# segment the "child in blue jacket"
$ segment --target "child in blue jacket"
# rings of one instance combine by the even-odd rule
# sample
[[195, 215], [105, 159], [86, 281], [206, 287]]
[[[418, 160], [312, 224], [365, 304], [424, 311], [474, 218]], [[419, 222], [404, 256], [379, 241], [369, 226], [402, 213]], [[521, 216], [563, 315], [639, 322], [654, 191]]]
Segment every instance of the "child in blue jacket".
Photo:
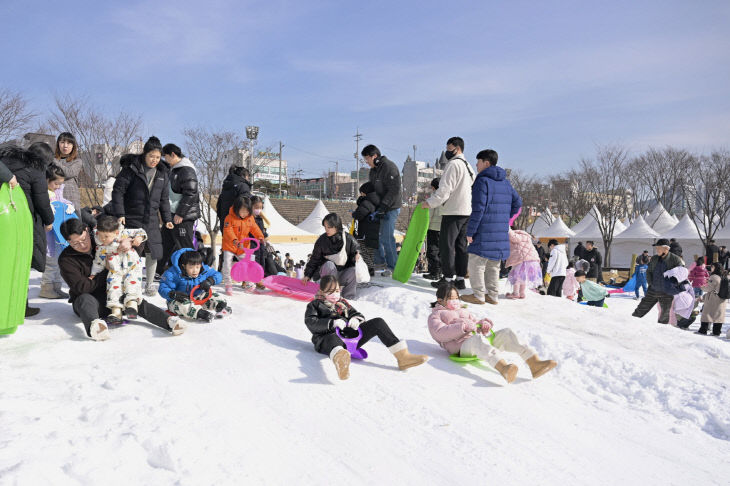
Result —
[[207, 294], [213, 285], [220, 284], [222, 278], [221, 273], [203, 263], [203, 258], [200, 253], [190, 248], [182, 248], [171, 255], [171, 266], [165, 271], [160, 280], [159, 294], [167, 300], [168, 309], [177, 315], [188, 318], [211, 322], [214, 317], [221, 318], [231, 313], [231, 309], [225, 300], [220, 294], [213, 292], [208, 300], [201, 305], [196, 304], [190, 300], [190, 292], [194, 287], [198, 286], [195, 297], [200, 300]]

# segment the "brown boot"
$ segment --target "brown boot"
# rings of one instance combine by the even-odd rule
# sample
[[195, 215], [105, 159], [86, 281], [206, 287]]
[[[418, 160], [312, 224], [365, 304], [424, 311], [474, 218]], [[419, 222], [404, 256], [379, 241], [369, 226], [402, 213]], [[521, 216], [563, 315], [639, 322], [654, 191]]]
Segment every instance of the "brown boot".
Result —
[[541, 376], [551, 370], [557, 366], [557, 362], [553, 360], [540, 360], [536, 354], [526, 360], [526, 363], [529, 367], [531, 371], [533, 378], [537, 378]]
[[403, 370], [423, 364], [428, 360], [428, 356], [411, 354], [408, 350], [405, 341], [400, 341], [400, 342], [388, 348], [397, 360], [399, 369]]
[[515, 379], [517, 375], [518, 369], [517, 365], [511, 364], [507, 364], [504, 360], [500, 360], [495, 366], [495, 367], [508, 383], [512, 383]]
[[472, 294], [466, 294], [459, 297], [462, 301], [478, 305], [482, 305], [486, 303], [477, 297]]
[[351, 361], [351, 357], [349, 353], [344, 349], [340, 349], [334, 356], [332, 359], [338, 374], [338, 376], [341, 380], [345, 380], [349, 378], [349, 366]]

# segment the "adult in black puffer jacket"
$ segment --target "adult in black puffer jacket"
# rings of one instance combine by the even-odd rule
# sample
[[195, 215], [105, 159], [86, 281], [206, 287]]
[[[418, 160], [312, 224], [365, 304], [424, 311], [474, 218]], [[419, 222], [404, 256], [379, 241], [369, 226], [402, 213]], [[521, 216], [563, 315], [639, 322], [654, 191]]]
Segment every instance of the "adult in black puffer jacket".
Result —
[[360, 244], [360, 251], [370, 271], [371, 275], [374, 274], [375, 254], [378, 250], [379, 246], [380, 219], [371, 216], [377, 209], [380, 204], [380, 197], [374, 190], [373, 183], [367, 182], [361, 186], [359, 192], [366, 195], [358, 197], [356, 210], [352, 213], [353, 219], [357, 221], [357, 229], [355, 233], [356, 238]]
[[162, 145], [156, 137], [151, 137], [144, 145], [143, 154], [125, 158], [123, 167], [115, 181], [112, 194], [111, 211], [117, 217], [123, 220], [123, 224], [128, 228], [141, 228], [146, 231], [148, 240], [137, 251], [145, 254], [145, 263], [147, 280], [146, 295], [154, 295], [155, 291], [152, 287], [157, 260], [163, 256], [162, 239], [159, 224], [160, 215], [168, 230], [173, 227], [169, 196], [169, 170], [166, 164], [160, 163], [162, 152]]
[[343, 299], [355, 299], [357, 283], [355, 272], [356, 259], [359, 258], [359, 245], [352, 235], [343, 231], [342, 221], [336, 213], [330, 213], [322, 220], [325, 231], [316, 241], [310, 258], [305, 268], [303, 281], [316, 280], [318, 276], [333, 275], [337, 278], [341, 288]]
[[19, 184], [24, 191], [33, 220], [33, 249], [31, 267], [39, 272], [43, 272], [45, 268], [47, 247], [46, 242], [46, 227], [53, 224], [54, 216], [50, 203], [48, 192], [48, 186], [45, 175], [45, 171], [48, 164], [53, 161], [53, 152], [47, 144], [39, 142], [33, 144], [26, 150], [13, 146], [4, 147], [0, 152], [0, 159], [15, 176]]
[[221, 224], [221, 228], [226, 217], [235, 200], [240, 196], [251, 197], [251, 184], [248, 180], [249, 175], [249, 171], [245, 168], [241, 166], [233, 166], [229, 169], [229, 173], [223, 181], [222, 190], [217, 203], [216, 210]]

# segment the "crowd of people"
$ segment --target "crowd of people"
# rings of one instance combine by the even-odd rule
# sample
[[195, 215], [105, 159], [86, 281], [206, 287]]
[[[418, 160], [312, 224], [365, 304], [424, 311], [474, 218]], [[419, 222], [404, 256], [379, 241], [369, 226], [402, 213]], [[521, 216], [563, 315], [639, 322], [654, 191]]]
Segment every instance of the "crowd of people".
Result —
[[[360, 153], [370, 168], [369, 180], [360, 186], [352, 233], [345, 228], [341, 216], [332, 212], [322, 220], [323, 230], [306, 261], [295, 262], [287, 252], [283, 261], [269, 241], [262, 199], [252, 195], [249, 171], [234, 163], [223, 183], [216, 209], [222, 221], [222, 252], [217, 259], [196, 234], [200, 197], [195, 167], [178, 146], [150, 136], [141, 153], [124, 155], [102, 206], [81, 208], [78, 180], [82, 165], [75, 137], [66, 131], [58, 136], [55, 151], [44, 143], [34, 143], [26, 149], [11, 146], [0, 151], [0, 180], [24, 190], [34, 220], [32, 268], [43, 273], [40, 298], [67, 298], [84, 325], [87, 336], [99, 341], [110, 338], [109, 325], [139, 316], [176, 336], [184, 332], [187, 320], [213, 321], [233, 313], [227, 299], [233, 295], [232, 263], [255, 248], [256, 259], [266, 275], [285, 274], [306, 282], [318, 280], [320, 291], [307, 308], [305, 317], [316, 351], [330, 356], [340, 378], [347, 378], [349, 361], [340, 333], [362, 332], [361, 344], [376, 335], [396, 356], [400, 370], [421, 364], [427, 357], [410, 354], [405, 344], [380, 317], [367, 320], [348, 303], [357, 298], [360, 265], [371, 275], [390, 276], [399, 257], [394, 234], [402, 199], [399, 169], [374, 145], [368, 145]], [[443, 174], [431, 182], [430, 194], [420, 205], [431, 212], [426, 241], [427, 278], [438, 292], [429, 326], [433, 338], [451, 354], [476, 355], [496, 367], [508, 382], [513, 380], [517, 369], [503, 360], [499, 350], [514, 351], [524, 358], [535, 378], [555, 366], [555, 361], [543, 361], [508, 328], [493, 332], [493, 323], [487, 319], [477, 320], [462, 308], [462, 303], [498, 305], [500, 274], [508, 271], [506, 299], [524, 299], [529, 290], [602, 307], [610, 292], [603, 284], [603, 257], [592, 241], [579, 242], [570, 258], [564, 244], [552, 239], [544, 243], [511, 226], [523, 203], [498, 162], [498, 153], [490, 148], [477, 153], [475, 171], [464, 156], [465, 142], [460, 136], [447, 139]], [[704, 300], [700, 332], [718, 334], [724, 320], [728, 254], [725, 248], [708, 248], [715, 262], [706, 270], [704, 259], [685, 270], [678, 243], [659, 239], [652, 257], [646, 251], [638, 257], [636, 268], [636, 298], [642, 288], [645, 295], [632, 315], [642, 318], [656, 303], [660, 305], [659, 321], [687, 329], [699, 299]], [[60, 231], [68, 246], [60, 249], [48, 235], [55, 217], [51, 201], [63, 202], [68, 213], [77, 216], [62, 223]], [[166, 300], [167, 312], [144, 299], [158, 294]], [[261, 282], [243, 282], [245, 288], [253, 290]], [[40, 312], [26, 304], [27, 317]], [[468, 278], [472, 292], [462, 294]]]

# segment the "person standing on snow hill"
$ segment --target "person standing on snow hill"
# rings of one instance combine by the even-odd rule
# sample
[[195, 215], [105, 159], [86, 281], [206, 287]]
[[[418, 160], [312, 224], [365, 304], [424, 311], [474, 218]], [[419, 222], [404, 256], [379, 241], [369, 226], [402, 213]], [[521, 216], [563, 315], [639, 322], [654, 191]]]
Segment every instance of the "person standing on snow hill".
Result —
[[578, 301], [578, 295], [581, 288], [580, 284], [577, 280], [575, 276], [577, 271], [574, 266], [574, 262], [569, 261], [566, 270], [566, 274], [565, 279], [563, 283], [562, 290], [563, 295], [570, 300], [574, 301]]
[[565, 279], [568, 262], [567, 256], [565, 250], [565, 245], [559, 244], [557, 240], [551, 239], [548, 243], [548, 249], [550, 252], [550, 257], [548, 262], [547, 273], [550, 277], [550, 281], [546, 295], [561, 297], [563, 284]]
[[169, 177], [169, 191], [170, 209], [173, 216], [173, 229], [164, 228], [162, 232], [163, 254], [163, 265], [160, 269], [161, 274], [169, 263], [169, 259], [171, 254], [181, 248], [192, 248], [197, 249], [194, 243], [195, 224], [200, 216], [198, 185], [197, 174], [194, 166], [177, 145], [168, 142], [163, 148], [162, 152], [166, 162], [170, 168]]
[[697, 333], [707, 335], [709, 328], [709, 324], [713, 323], [712, 335], [719, 336], [725, 319], [727, 300], [720, 297], [719, 294], [722, 280], [728, 278], [727, 272], [723, 270], [720, 262], [712, 264], [710, 277], [707, 284], [701, 288], [705, 293], [703, 300], [704, 303], [701, 316], [701, 325]]
[[558, 365], [554, 360], [540, 360], [535, 350], [521, 342], [510, 328], [495, 331], [491, 344], [487, 337], [493, 327], [493, 322], [486, 318], [478, 320], [461, 306], [458, 290], [453, 283], [446, 283], [439, 287], [436, 293], [437, 301], [432, 304], [433, 309], [428, 321], [429, 332], [435, 341], [452, 355], [457, 354], [462, 357], [475, 356], [485, 361], [502, 375], [509, 384], [516, 378], [518, 368], [515, 364], [507, 364], [500, 350], [519, 354], [529, 367], [534, 378], [538, 378]]
[[444, 155], [448, 161], [440, 180], [438, 189], [420, 206], [427, 209], [443, 206], [441, 225], [439, 233], [439, 252], [442, 275], [441, 279], [431, 283], [432, 287], [436, 287], [447, 281], [455, 280], [457, 288], [465, 289], [466, 285], [464, 280], [468, 270], [469, 256], [467, 249], [468, 245], [466, 236], [467, 226], [472, 211], [471, 204], [471, 188], [475, 178], [475, 174], [463, 154], [464, 148], [464, 140], [460, 137], [452, 137], [447, 142]]
[[573, 254], [576, 258], [577, 259], [583, 259], [585, 251], [585, 247], [584, 247], [582, 242], [578, 242], [578, 243], [574, 250]]
[[[215, 318], [221, 318], [233, 312], [223, 297], [215, 292], [210, 292], [212, 286], [221, 283], [221, 273], [204, 264], [202, 254], [190, 248], [184, 248], [174, 252], [171, 258], [172, 264], [160, 279], [159, 294], [167, 300], [168, 310], [182, 317], [210, 322]], [[210, 298], [202, 304], [197, 304], [190, 299], [190, 292], [197, 286], [198, 288], [194, 297], [201, 298], [210, 294]]]
[[[423, 278], [430, 280], [439, 280], [441, 273], [441, 269], [439, 249], [440, 229], [442, 218], [442, 207], [437, 207], [430, 210], [430, 217], [426, 240], [426, 247], [428, 266], [428, 273], [423, 275]], [[433, 178], [430, 184], [430, 194], [433, 194], [439, 188], [440, 182], [440, 178]]]
[[248, 170], [243, 166], [241, 160], [230, 167], [228, 175], [225, 178], [222, 185], [222, 189], [217, 202], [216, 209], [219, 219], [224, 220], [228, 214], [235, 201], [240, 197], [251, 197], [251, 183], [249, 182], [250, 174]]
[[498, 166], [498, 153], [493, 150], [483, 150], [477, 154], [477, 166], [478, 174], [472, 187], [471, 212], [466, 229], [468, 248], [468, 266], [470, 283], [474, 293], [463, 297], [464, 301], [477, 304], [488, 303], [496, 305], [498, 300], [500, 262], [507, 259], [511, 253], [508, 233], [510, 218], [518, 213], [522, 205], [522, 200], [506, 178], [506, 171]]
[[594, 241], [586, 241], [583, 259], [590, 263], [590, 268], [587, 273], [587, 277], [599, 283], [603, 283], [602, 272], [602, 256], [599, 250], [594, 245]]
[[648, 256], [648, 251], [645, 250], [644, 253], [637, 258], [636, 265], [634, 273], [635, 281], [635, 299], [638, 300], [639, 298], [639, 288], [643, 289], [644, 296], [647, 292], [647, 274], [648, 264], [650, 260]]
[[640, 302], [632, 314], [632, 316], [640, 318], [644, 316], [653, 308], [655, 304], [659, 303], [661, 309], [660, 312], [658, 322], [664, 324], [669, 324], [669, 315], [674, 295], [670, 295], [665, 287], [664, 273], [669, 270], [682, 265], [682, 259], [669, 251], [669, 241], [661, 237], [654, 245], [656, 254], [650, 260], [647, 271], [647, 276], [649, 280], [649, 287], [644, 297]]
[[[225, 219], [222, 244], [223, 260], [222, 273], [226, 296], [233, 296], [232, 286], [231, 273], [234, 258], [244, 254], [244, 248], [252, 248], [249, 241], [241, 241], [252, 236], [259, 240], [262, 245], [266, 242], [263, 232], [259, 228], [252, 213], [253, 212], [249, 198], [244, 196], [239, 196], [234, 203]], [[247, 288], [247, 282], [242, 282], [242, 287]]]
[[365, 320], [364, 316], [350, 305], [348, 301], [340, 297], [340, 289], [336, 276], [326, 275], [320, 279], [320, 289], [314, 299], [307, 306], [304, 319], [307, 327], [312, 334], [312, 342], [317, 352], [329, 356], [334, 364], [340, 379], [345, 381], [349, 376], [350, 354], [341, 338], [336, 334], [337, 329], [345, 338], [356, 337], [359, 329], [363, 334], [358, 343], [358, 349], [377, 335], [380, 340], [397, 359], [399, 369], [404, 370], [425, 363], [429, 357], [422, 355], [414, 355], [409, 352], [406, 342], [397, 338], [382, 317]]
[[[47, 251], [45, 268], [41, 280], [41, 285], [39, 297], [47, 299], [55, 299], [68, 298], [68, 294], [62, 291], [63, 280], [62, 280], [58, 266], [58, 256], [63, 248], [56, 239], [53, 232], [47, 231], [46, 235], [47, 239]], [[71, 202], [63, 198], [63, 187], [65, 176], [62, 168], [54, 163], [50, 163], [46, 170], [46, 176], [49, 199], [51, 203], [58, 201], [66, 204], [66, 214], [75, 214], [75, 209]], [[52, 210], [55, 218], [55, 207], [51, 205]]]
[[368, 268], [370, 275], [374, 275], [375, 265], [376, 260], [375, 256], [380, 245], [380, 230], [381, 222], [378, 218], [373, 216], [377, 213], [377, 208], [380, 204], [380, 197], [375, 191], [374, 186], [371, 182], [366, 182], [360, 186], [356, 209], [352, 213], [353, 220], [358, 221], [354, 235], [358, 242], [360, 249], [360, 253], [364, 260]]
[[508, 233], [510, 246], [510, 253], [505, 265], [511, 268], [507, 279], [512, 286], [512, 293], [508, 293], [505, 297], [509, 299], [524, 299], [526, 290], [539, 287], [542, 283], [542, 275], [538, 253], [532, 243], [532, 237], [527, 233], [523, 231], [510, 229]]
[[65, 182], [62, 195], [65, 199], [70, 200], [77, 212], [81, 209], [79, 186], [79, 177], [83, 169], [83, 163], [80, 157], [80, 151], [74, 135], [69, 132], [62, 132], [57, 138], [55, 153], [56, 164], [60, 166], [63, 170], [65, 175]]
[[[61, 233], [70, 245], [62, 251], [58, 258], [61, 275], [69, 287], [69, 301], [72, 305], [74, 313], [81, 318], [87, 336], [98, 341], [109, 339], [110, 335], [107, 323], [102, 319], [110, 314], [107, 305], [107, 269], [102, 270], [95, 279], [89, 279], [96, 249], [96, 245], [88, 227], [80, 219], [71, 219], [61, 225]], [[139, 316], [156, 326], [175, 335], [182, 334], [187, 325], [176, 317], [168, 316], [165, 311], [143, 300], [139, 305]], [[124, 252], [132, 249], [132, 240], [125, 238], [119, 242], [119, 248]]]
[[693, 268], [689, 272], [688, 280], [689, 280], [692, 286], [695, 297], [699, 297], [702, 296], [702, 289], [707, 283], [710, 277], [710, 274], [705, 266], [704, 257], [700, 257]]

